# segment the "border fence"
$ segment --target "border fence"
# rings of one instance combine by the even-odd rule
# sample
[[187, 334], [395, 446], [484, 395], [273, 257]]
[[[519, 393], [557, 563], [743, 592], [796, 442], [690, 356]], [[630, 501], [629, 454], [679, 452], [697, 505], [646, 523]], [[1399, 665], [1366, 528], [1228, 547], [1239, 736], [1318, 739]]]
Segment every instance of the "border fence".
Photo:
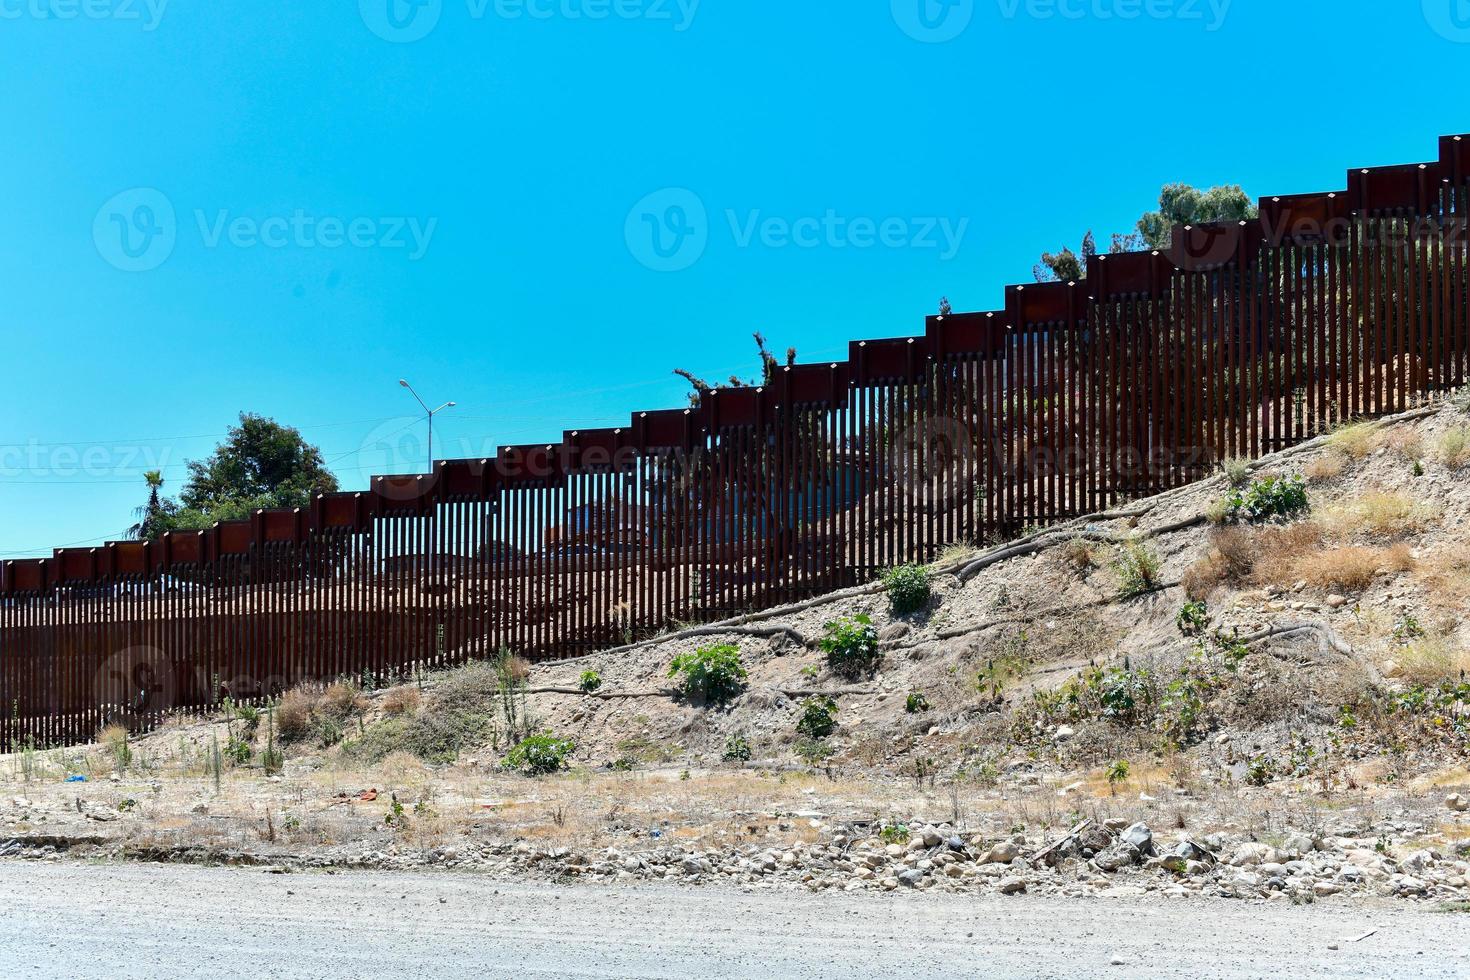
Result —
[[784, 368], [764, 387], [707, 391], [694, 408], [635, 413], [624, 428], [570, 431], [550, 443], [501, 447], [493, 459], [436, 461], [431, 474], [373, 477], [368, 491], [323, 495], [303, 510], [271, 512], [157, 540], [72, 549], [0, 566], [0, 750], [88, 741], [104, 723], [146, 728], [175, 713], [266, 698], [300, 682], [350, 677], [386, 680], [511, 649], [534, 660], [580, 655], [658, 633], [677, 623], [708, 622], [870, 580], [892, 564], [931, 561], [947, 544], [993, 540], [1202, 478], [1227, 456], [1255, 456], [1298, 442], [1350, 418], [1395, 411], [1465, 382], [1470, 346], [1466, 307], [1470, 137], [1449, 136], [1436, 162], [1350, 171], [1345, 191], [1262, 199], [1258, 221], [1174, 228], [1171, 251], [1090, 256], [1084, 281], [1009, 286], [1002, 310], [929, 317], [922, 336], [853, 341], [846, 361]]

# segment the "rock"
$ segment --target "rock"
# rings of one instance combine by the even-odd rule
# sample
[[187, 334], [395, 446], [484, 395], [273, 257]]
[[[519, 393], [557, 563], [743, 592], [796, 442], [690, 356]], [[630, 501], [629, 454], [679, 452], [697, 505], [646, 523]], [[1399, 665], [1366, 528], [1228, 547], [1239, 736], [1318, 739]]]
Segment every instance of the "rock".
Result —
[[82, 805], [82, 814], [89, 819], [100, 822], [112, 822], [120, 819], [117, 811], [100, 804], [88, 802]]
[[1028, 884], [1026, 879], [1018, 877], [1008, 877], [1000, 881], [997, 888], [1001, 894], [1008, 895], [1026, 892]]
[[926, 848], [932, 848], [937, 847], [944, 842], [944, 838], [933, 828], [926, 828], [922, 833], [922, 837], [923, 843]]
[[1020, 847], [1013, 841], [1004, 841], [993, 846], [979, 859], [978, 864], [1009, 864], [1020, 855]]
[[1097, 855], [1093, 860], [1093, 864], [1101, 870], [1107, 872], [1114, 872], [1131, 866], [1137, 863], [1139, 856], [1138, 851], [1125, 843], [1121, 843]]
[[1463, 812], [1470, 811], [1470, 800], [1467, 800], [1462, 794], [1456, 793], [1447, 797], [1444, 804], [1451, 810], [1457, 812]]
[[897, 881], [905, 887], [914, 887], [924, 878], [924, 872], [916, 869], [911, 869], [900, 872], [897, 876]]
[[1059, 741], [1064, 741], [1075, 736], [1075, 731], [1071, 726], [1062, 725], [1057, 728], [1055, 732], [1055, 738]]
[[1337, 894], [1343, 891], [1343, 886], [1330, 882], [1319, 882], [1315, 883], [1312, 887], [1314, 895], [1321, 897], [1326, 897]]
[[1273, 862], [1274, 850], [1267, 845], [1256, 842], [1247, 842], [1240, 845], [1230, 859], [1228, 863], [1233, 866], [1238, 867], [1281, 862]]
[[1346, 597], [1339, 594], [1332, 594], [1327, 597], [1326, 603], [1330, 608], [1337, 609], [1345, 607], [1349, 601]]
[[1151, 830], [1146, 824], [1139, 822], [1128, 827], [1121, 835], [1121, 840], [1137, 849], [1140, 853], [1147, 854], [1151, 853], [1153, 848], [1153, 836]]
[[963, 839], [957, 835], [952, 835], [945, 841], [946, 845], [951, 851], [958, 852], [964, 852], [966, 849]]
[[1383, 662], [1380, 669], [1383, 677], [1387, 679], [1396, 679], [1402, 677], [1404, 672], [1402, 666], [1394, 660], [1388, 660]]
[[1174, 853], [1170, 853], [1161, 858], [1159, 862], [1161, 867], [1169, 871], [1176, 873], [1185, 873], [1188, 869], [1190, 862], [1187, 858]]
[[1426, 870], [1436, 862], [1434, 856], [1430, 851], [1420, 850], [1411, 854], [1400, 863], [1401, 868], [1417, 874]]
[[1106, 829], [1116, 834], [1121, 832], [1129, 826], [1129, 821], [1118, 818], [1112, 818], [1105, 820], [1104, 825]]

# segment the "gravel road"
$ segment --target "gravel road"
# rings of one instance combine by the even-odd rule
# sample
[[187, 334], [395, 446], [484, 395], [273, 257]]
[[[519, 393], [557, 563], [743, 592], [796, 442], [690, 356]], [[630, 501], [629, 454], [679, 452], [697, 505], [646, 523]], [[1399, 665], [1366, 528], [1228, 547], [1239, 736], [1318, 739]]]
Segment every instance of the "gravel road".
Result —
[[1329, 977], [1346, 976], [1445, 977], [1470, 975], [1470, 914], [1327, 904], [1301, 908], [1218, 901], [980, 899], [909, 893], [885, 896], [759, 892], [655, 886], [621, 889], [503, 883], [451, 873], [266, 874], [258, 870], [149, 865], [0, 863], [0, 977], [181, 977], [235, 975], [309, 977], [701, 977], [1045, 977]]

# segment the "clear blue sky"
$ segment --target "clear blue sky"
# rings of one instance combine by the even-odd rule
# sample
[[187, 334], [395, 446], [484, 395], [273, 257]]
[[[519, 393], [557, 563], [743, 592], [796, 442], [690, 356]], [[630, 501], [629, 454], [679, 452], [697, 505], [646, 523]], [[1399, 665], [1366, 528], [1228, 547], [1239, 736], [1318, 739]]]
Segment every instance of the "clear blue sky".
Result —
[[917, 333], [943, 293], [961, 310], [995, 308], [1005, 283], [1025, 280], [1039, 252], [1129, 228], [1165, 181], [1240, 182], [1254, 195], [1339, 188], [1348, 167], [1433, 159], [1438, 134], [1470, 130], [1463, 85], [1470, 62], [1470, 3], [1452, 0], [978, 0], [413, 0], [339, 0], [295, 4], [213, 0], [0, 0], [0, 333], [6, 393], [0, 415], [0, 553], [13, 555], [118, 536], [143, 496], [142, 471], [162, 461], [171, 490], [243, 409], [299, 426], [327, 453], [347, 489], [364, 487], [368, 471], [409, 466], [412, 402], [396, 381], [407, 376], [428, 399], [460, 403], [438, 425], [436, 455], [487, 455], [497, 443], [554, 440], [565, 427], [620, 424], [635, 409], [679, 406], [685, 392], [674, 366], [716, 377], [753, 370], [752, 330], [815, 361], [841, 355], [849, 338]]

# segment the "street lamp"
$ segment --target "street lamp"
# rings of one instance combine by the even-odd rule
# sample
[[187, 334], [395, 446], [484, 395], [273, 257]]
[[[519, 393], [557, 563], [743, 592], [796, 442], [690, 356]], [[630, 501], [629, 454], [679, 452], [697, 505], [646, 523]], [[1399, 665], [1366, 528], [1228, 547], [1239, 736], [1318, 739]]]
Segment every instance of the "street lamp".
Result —
[[456, 407], [456, 402], [450, 401], [435, 409], [429, 409], [427, 405], [419, 396], [407, 380], [400, 379], [399, 384], [408, 390], [419, 403], [426, 413], [428, 421], [428, 442], [429, 472], [433, 473], [433, 451], [432, 447], [433, 433], [433, 424], [434, 416], [449, 408]]

